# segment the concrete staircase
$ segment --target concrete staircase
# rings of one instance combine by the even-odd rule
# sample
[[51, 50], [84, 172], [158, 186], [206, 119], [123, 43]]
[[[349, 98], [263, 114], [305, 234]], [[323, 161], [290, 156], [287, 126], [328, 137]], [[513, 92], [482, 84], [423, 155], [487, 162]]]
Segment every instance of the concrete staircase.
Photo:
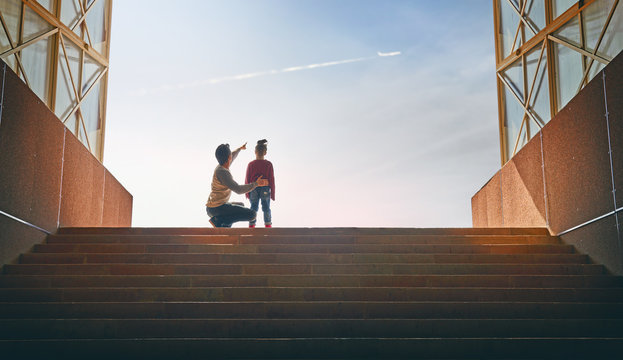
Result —
[[144, 358], [148, 359], [267, 358], [432, 358], [441, 359], [535, 358], [584, 359], [623, 358], [623, 277], [614, 276], [543, 229], [386, 229], [336, 228], [302, 229], [66, 228], [22, 256], [18, 264], [5, 265], [0, 280], [0, 356], [11, 354], [8, 358]]

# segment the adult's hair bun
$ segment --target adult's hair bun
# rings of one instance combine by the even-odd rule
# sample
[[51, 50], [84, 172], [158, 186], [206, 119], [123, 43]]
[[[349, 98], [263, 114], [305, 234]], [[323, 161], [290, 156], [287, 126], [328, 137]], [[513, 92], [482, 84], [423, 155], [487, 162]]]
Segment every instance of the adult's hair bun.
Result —
[[259, 145], [266, 144], [267, 142], [267, 140], [265, 139], [261, 139], [263, 140], [258, 140], [257, 143]]

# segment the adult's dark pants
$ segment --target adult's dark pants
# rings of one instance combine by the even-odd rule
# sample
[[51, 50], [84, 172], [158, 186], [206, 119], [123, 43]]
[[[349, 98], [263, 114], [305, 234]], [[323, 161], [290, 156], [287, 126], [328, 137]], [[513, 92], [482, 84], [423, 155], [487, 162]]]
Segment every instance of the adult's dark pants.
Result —
[[240, 221], [252, 221], [256, 219], [256, 211], [250, 209], [243, 206], [227, 203], [217, 207], [206, 207], [207, 214], [211, 217], [212, 224], [216, 227], [231, 227], [233, 223]]

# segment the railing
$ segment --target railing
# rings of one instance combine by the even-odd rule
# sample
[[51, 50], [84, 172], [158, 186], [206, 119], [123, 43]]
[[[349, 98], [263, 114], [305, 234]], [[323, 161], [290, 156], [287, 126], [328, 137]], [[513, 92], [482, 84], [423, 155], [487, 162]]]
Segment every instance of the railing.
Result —
[[50, 234], [52, 234], [50, 232], [42, 228], [28, 222], [12, 215], [0, 210], [0, 215], [3, 215], [9, 218], [28, 226], [45, 233], [49, 235]]

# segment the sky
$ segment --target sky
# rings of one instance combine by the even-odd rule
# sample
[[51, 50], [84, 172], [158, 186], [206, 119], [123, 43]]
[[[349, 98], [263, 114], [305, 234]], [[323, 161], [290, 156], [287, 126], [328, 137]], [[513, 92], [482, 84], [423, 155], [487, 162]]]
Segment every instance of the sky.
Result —
[[[471, 227], [471, 198], [500, 168], [492, 5], [490, 0], [227, 0], [133, 1], [114, 1], [113, 6], [104, 164], [133, 196], [133, 227], [210, 227], [205, 209], [216, 161], [213, 153], [220, 143], [229, 143], [233, 149], [248, 143], [230, 168], [235, 180], [243, 183], [247, 164], [255, 158], [253, 149], [258, 139], [268, 139], [267, 159], [274, 164], [276, 189], [271, 207], [274, 227]], [[231, 201], [247, 201], [243, 195], [232, 194]]]

